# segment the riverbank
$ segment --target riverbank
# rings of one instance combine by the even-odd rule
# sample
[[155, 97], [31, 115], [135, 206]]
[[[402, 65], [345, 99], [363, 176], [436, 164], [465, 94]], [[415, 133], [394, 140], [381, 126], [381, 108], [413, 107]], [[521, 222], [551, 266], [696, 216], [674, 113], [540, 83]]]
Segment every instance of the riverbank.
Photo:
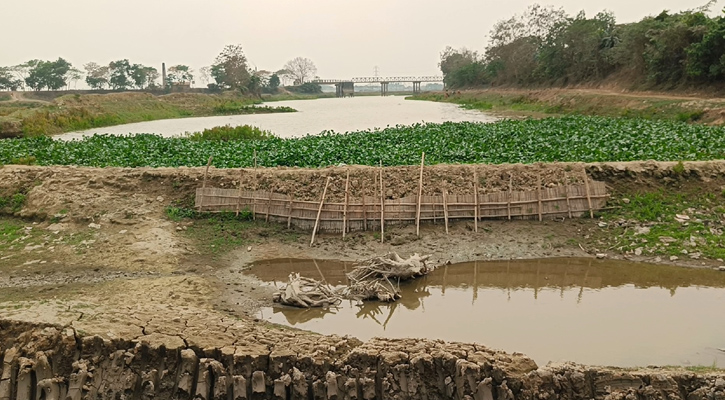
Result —
[[468, 109], [480, 110], [515, 118], [523, 116], [537, 118], [564, 115], [589, 115], [613, 117], [623, 117], [720, 125], [725, 125], [725, 99], [715, 98], [703, 98], [695, 96], [679, 96], [666, 93], [654, 93], [620, 92], [591, 89], [494, 89], [472, 90], [423, 93], [409, 97], [409, 99], [454, 103]]
[[126, 93], [67, 95], [45, 101], [20, 98], [15, 101], [0, 101], [0, 138], [7, 137], [55, 135], [59, 133], [138, 122], [166, 119], [222, 115], [231, 115], [282, 112], [295, 111], [288, 108], [257, 106], [262, 101], [256, 98], [227, 93], [217, 95], [196, 93], [176, 93], [157, 96], [149, 93], [125, 92]]

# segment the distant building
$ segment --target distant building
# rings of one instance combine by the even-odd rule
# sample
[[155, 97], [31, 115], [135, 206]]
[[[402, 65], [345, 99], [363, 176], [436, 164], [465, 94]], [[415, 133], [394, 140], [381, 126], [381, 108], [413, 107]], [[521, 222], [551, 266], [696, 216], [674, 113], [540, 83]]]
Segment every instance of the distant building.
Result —
[[173, 92], [189, 92], [191, 89], [191, 82], [172, 82], [170, 85], [170, 91]]

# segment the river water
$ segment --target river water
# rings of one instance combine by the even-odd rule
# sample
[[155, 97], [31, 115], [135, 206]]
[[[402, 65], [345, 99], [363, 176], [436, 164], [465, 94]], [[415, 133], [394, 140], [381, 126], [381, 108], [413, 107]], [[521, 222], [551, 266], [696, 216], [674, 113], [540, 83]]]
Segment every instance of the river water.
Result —
[[[542, 365], [550, 361], [572, 361], [595, 365], [640, 366], [653, 365], [725, 365], [725, 274], [717, 271], [615, 261], [580, 259], [548, 259], [544, 260], [464, 263], [442, 267], [428, 276], [401, 286], [402, 300], [393, 304], [372, 302], [359, 306], [347, 300], [335, 310], [276, 307], [263, 309], [258, 317], [268, 321], [326, 334], [350, 335], [366, 340], [376, 336], [397, 338], [412, 337], [476, 343], [510, 352], [523, 352]], [[255, 263], [248, 273], [281, 288], [289, 273], [296, 272], [337, 285], [346, 284], [345, 272], [351, 270], [353, 263], [307, 260], [272, 260]]]
[[285, 113], [188, 118], [151, 121], [100, 128], [63, 134], [55, 137], [64, 140], [76, 139], [95, 134], [107, 134], [120, 135], [144, 133], [153, 133], [168, 137], [181, 135], [187, 132], [194, 132], [221, 125], [253, 125], [272, 132], [281, 137], [297, 137], [309, 134], [317, 134], [326, 130], [333, 130], [341, 133], [345, 132], [424, 122], [469, 121], [490, 122], [497, 120], [497, 117], [477, 111], [465, 110], [454, 104], [406, 100], [401, 96], [378, 97], [374, 96], [363, 96], [352, 98], [327, 98], [323, 99], [270, 102], [268, 106], [289, 106], [299, 111], [295, 113]]

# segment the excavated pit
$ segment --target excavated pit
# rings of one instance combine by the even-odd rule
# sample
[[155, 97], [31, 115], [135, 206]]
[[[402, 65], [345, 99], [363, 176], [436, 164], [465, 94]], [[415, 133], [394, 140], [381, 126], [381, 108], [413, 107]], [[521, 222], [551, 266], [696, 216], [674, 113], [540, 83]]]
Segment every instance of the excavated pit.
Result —
[[[263, 308], [258, 315], [262, 320], [325, 334], [350, 335], [366, 341], [374, 337], [401, 338], [415, 337], [484, 344], [494, 348], [525, 353], [541, 365], [554, 361], [571, 361], [585, 364], [630, 367], [646, 365], [725, 365], [725, 320], [712, 316], [725, 314], [725, 274], [711, 269], [692, 269], [622, 261], [564, 258], [560, 259], [514, 260], [491, 262], [470, 262], [443, 266], [426, 276], [400, 284], [402, 298], [395, 303], [343, 301], [338, 307], [303, 309], [278, 305]], [[292, 272], [336, 285], [347, 285], [345, 273], [351, 271], [354, 263], [325, 260], [304, 260], [283, 259], [255, 262], [247, 272], [271, 285], [282, 286]]]
[[[437, 261], [465, 262], [478, 259], [588, 256], [579, 246], [567, 244], [567, 239], [599, 228], [590, 220], [536, 223], [520, 221], [486, 223], [478, 234], [461, 224], [452, 228], [450, 237], [436, 225], [422, 227], [422, 238], [401, 227], [386, 244], [362, 234], [351, 235], [342, 247], [339, 235], [322, 235], [311, 249], [307, 235], [251, 228], [271, 236], [246, 236], [250, 244], [218, 259], [200, 251], [191, 234], [192, 224], [169, 220], [164, 208], [185, 203], [203, 180], [204, 168], [103, 168], [7, 166], [0, 168], [0, 196], [25, 195], [22, 209], [7, 218], [22, 227], [16, 243], [7, 243], [9, 254], [0, 254], [0, 400], [43, 399], [456, 399], [725, 399], [725, 372], [707, 368], [690, 371], [679, 368], [617, 369], [558, 363], [539, 368], [526, 356], [491, 350], [483, 346], [428, 339], [373, 339], [365, 341], [333, 335], [320, 335], [267, 323], [254, 315], [268, 292], [238, 271], [233, 285], [222, 272], [271, 257], [360, 259], [388, 251], [433, 253]], [[725, 184], [725, 162], [684, 163], [684, 171], [674, 172], [675, 163], [613, 163], [584, 165], [590, 176], [611, 186], [613, 191], [700, 188], [717, 191]], [[242, 176], [242, 186], [249, 190], [266, 189], [316, 200], [328, 175], [342, 180], [347, 168], [281, 169], [252, 170]], [[506, 172], [516, 170], [516, 187], [529, 188], [540, 174], [547, 185], [580, 163], [520, 166], [475, 166], [480, 176], [487, 176], [482, 192], [498, 190], [507, 185]], [[472, 170], [465, 166], [437, 166], [426, 170], [424, 194], [446, 187], [464, 187]], [[416, 167], [389, 168], [386, 197], [398, 198], [415, 192]], [[237, 188], [241, 171], [210, 169], [208, 185]], [[365, 184], [369, 191], [374, 185], [373, 168], [351, 167]], [[669, 317], [672, 325], [682, 324], [682, 313]], [[620, 329], [631, 330], [640, 322], [636, 319]], [[330, 199], [341, 199], [341, 191], [331, 190]], [[553, 247], [547, 236], [553, 234], [560, 247]], [[716, 301], [701, 306], [715, 310]], [[682, 293], [677, 283], [675, 299]], [[226, 296], [230, 290], [240, 297]]]

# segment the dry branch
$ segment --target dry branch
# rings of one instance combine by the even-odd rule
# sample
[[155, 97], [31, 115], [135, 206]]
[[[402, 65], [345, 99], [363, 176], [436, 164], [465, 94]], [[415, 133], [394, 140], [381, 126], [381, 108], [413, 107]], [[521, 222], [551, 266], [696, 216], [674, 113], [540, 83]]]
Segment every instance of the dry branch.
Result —
[[309, 278], [301, 277], [299, 273], [293, 273], [289, 275], [289, 281], [283, 290], [274, 294], [273, 300], [283, 304], [302, 308], [321, 307], [327, 307], [337, 305], [342, 301], [342, 297], [338, 294], [328, 285], [319, 281]]
[[337, 305], [344, 299], [360, 301], [375, 300], [373, 301], [393, 302], [401, 298], [399, 282], [423, 276], [433, 271], [435, 267], [426, 263], [430, 255], [422, 256], [415, 254], [407, 259], [402, 259], [397, 253], [390, 253], [384, 256], [372, 258], [359, 263], [347, 276], [350, 281], [350, 285], [336, 290], [324, 282], [309, 278], [301, 277], [299, 273], [290, 274], [289, 281], [283, 290], [274, 294], [273, 301], [286, 305], [303, 308], [320, 307], [328, 307]]

